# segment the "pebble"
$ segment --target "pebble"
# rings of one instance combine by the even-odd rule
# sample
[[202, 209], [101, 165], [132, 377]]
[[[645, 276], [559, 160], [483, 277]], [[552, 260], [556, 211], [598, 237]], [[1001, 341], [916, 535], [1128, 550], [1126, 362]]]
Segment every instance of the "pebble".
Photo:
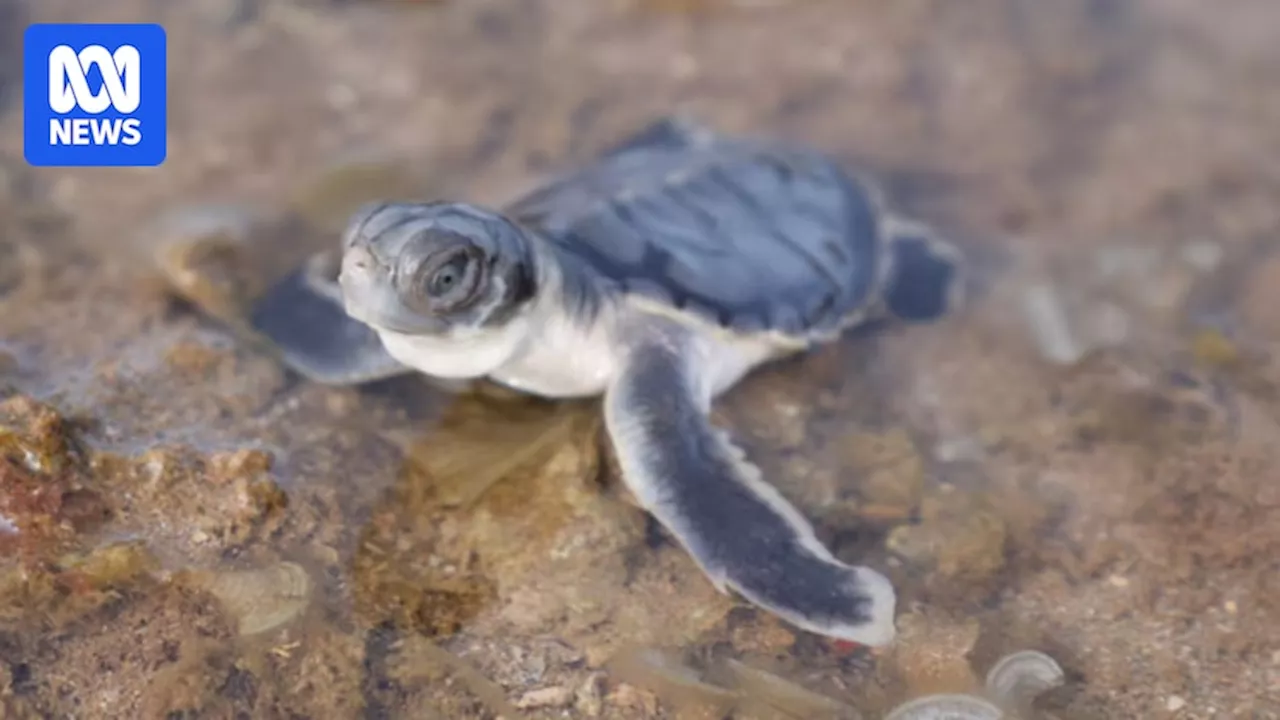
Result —
[[153, 259], [172, 291], [218, 318], [234, 318], [240, 315], [245, 297], [256, 295], [258, 279], [251, 270], [247, 254], [250, 238], [257, 222], [257, 216], [249, 209], [230, 205], [201, 205], [176, 207], [157, 220], [151, 235]]
[[1186, 705], [1186, 701], [1180, 697], [1175, 695], [1170, 697], [1166, 700], [1165, 707], [1170, 712], [1176, 712], [1182, 709]]
[[640, 710], [652, 715], [657, 713], [657, 697], [653, 694], [639, 689], [632, 685], [625, 683], [620, 683], [609, 696], [611, 703], [621, 708], [635, 711]]
[[1182, 253], [1183, 260], [1197, 270], [1203, 272], [1211, 272], [1219, 266], [1224, 254], [1223, 248], [1220, 244], [1209, 241], [1193, 241], [1184, 246]]
[[526, 692], [516, 703], [516, 707], [520, 709], [526, 709], [552, 707], [563, 707], [569, 705], [574, 697], [574, 693], [570, 688], [562, 686], [552, 686]]
[[897, 623], [899, 633], [892, 655], [899, 674], [913, 694], [923, 694], [953, 692], [967, 692], [979, 685], [967, 658], [977, 641], [980, 630], [979, 623], [973, 618], [959, 619], [937, 611], [912, 611], [899, 616]]
[[1054, 289], [1047, 284], [1036, 284], [1026, 289], [1024, 296], [1024, 311], [1026, 320], [1037, 347], [1043, 357], [1052, 362], [1063, 365], [1073, 364], [1083, 357], [1086, 351], [1073, 335], [1063, 305]]
[[966, 578], [972, 582], [991, 577], [1004, 567], [1008, 528], [1005, 520], [991, 505], [989, 499], [979, 494], [942, 492], [926, 495], [919, 504], [920, 522], [899, 524], [889, 534], [885, 544], [890, 551], [916, 565], [933, 568], [939, 578]]
[[934, 447], [933, 454], [935, 459], [943, 463], [952, 463], [964, 461], [978, 461], [983, 457], [984, 453], [983, 443], [980, 439], [972, 437], [958, 437], [941, 441]]

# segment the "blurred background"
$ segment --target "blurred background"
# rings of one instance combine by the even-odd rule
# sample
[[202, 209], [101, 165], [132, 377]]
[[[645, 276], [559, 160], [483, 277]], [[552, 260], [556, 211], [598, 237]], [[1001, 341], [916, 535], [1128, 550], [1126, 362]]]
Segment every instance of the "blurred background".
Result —
[[[931, 693], [975, 691], [996, 659], [1026, 648], [1046, 652], [1066, 669], [1066, 682], [1036, 701], [1041, 718], [1280, 718], [1280, 359], [1280, 4], [1267, 0], [972, 0], [505, 0], [0, 0], [0, 453], [0, 708], [0, 716], [100, 718], [878, 718], [903, 701]], [[880, 178], [894, 206], [933, 223], [969, 253], [977, 285], [969, 307], [944, 323], [849, 340], [757, 373], [728, 395], [714, 413], [841, 557], [885, 568], [900, 590], [900, 642], [882, 654], [816, 639], [716, 592], [679, 547], [655, 537], [622, 497], [593, 403], [542, 403], [481, 387], [456, 395], [414, 377], [354, 390], [305, 383], [195, 306], [233, 318], [261, 287], [334, 238], [351, 208], [379, 196], [437, 197], [499, 203], [661, 116], [680, 111], [725, 131], [776, 135], [824, 149]], [[21, 30], [35, 22], [162, 22], [169, 42], [169, 154], [160, 168], [33, 170], [21, 156]]]

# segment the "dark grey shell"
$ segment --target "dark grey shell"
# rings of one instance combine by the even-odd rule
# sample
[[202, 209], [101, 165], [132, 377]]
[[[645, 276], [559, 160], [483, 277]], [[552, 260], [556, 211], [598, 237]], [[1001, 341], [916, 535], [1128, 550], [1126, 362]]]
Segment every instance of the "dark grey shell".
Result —
[[549, 239], [572, 282], [586, 280], [662, 302], [738, 331], [776, 330], [793, 335], [833, 332], [848, 324], [876, 295], [884, 261], [879, 203], [874, 190], [842, 170], [833, 159], [812, 151], [771, 142], [723, 136], [690, 121], [673, 118], [657, 122], [601, 156], [594, 164], [544, 185], [503, 208], [509, 217]]

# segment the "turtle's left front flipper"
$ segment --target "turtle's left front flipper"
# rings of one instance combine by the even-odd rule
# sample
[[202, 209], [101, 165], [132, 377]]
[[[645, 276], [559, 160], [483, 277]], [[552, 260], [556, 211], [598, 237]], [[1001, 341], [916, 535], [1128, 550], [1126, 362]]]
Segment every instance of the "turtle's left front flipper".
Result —
[[894, 637], [895, 594], [890, 582], [876, 570], [842, 564], [818, 541], [810, 524], [775, 488], [766, 483], [722, 431], [709, 424], [709, 400], [685, 338], [665, 337], [636, 347], [605, 399], [605, 417], [623, 473], [623, 479], [645, 509], [656, 517], [677, 539], [721, 591], [732, 588], [753, 603], [807, 631], [873, 646], [887, 645]]
[[274, 285], [253, 306], [250, 317], [252, 330], [267, 339], [286, 365], [313, 381], [330, 385], [359, 384], [411, 373], [411, 369], [403, 365], [390, 356], [373, 329], [348, 315], [343, 308], [340, 290], [336, 281], [328, 277], [327, 261], [332, 259], [325, 254], [317, 254]]

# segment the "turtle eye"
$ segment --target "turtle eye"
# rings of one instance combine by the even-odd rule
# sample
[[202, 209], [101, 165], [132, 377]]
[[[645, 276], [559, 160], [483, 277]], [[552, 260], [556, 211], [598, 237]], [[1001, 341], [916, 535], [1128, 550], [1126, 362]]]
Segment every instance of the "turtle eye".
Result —
[[463, 282], [472, 266], [464, 252], [456, 252], [444, 265], [440, 267], [427, 279], [426, 290], [427, 294], [434, 299], [445, 299]]
[[445, 312], [457, 310], [472, 302], [480, 289], [483, 278], [484, 263], [481, 251], [472, 244], [460, 244], [444, 248], [429, 256], [423, 261], [414, 274], [411, 293], [425, 309], [431, 312]]

